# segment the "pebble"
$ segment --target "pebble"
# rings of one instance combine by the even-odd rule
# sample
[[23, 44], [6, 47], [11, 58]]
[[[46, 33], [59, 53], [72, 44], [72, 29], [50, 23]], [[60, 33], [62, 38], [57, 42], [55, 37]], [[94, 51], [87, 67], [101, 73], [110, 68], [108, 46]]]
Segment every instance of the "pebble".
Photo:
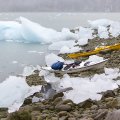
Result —
[[68, 111], [72, 110], [72, 107], [69, 105], [56, 105], [55, 108], [56, 110], [61, 111]]

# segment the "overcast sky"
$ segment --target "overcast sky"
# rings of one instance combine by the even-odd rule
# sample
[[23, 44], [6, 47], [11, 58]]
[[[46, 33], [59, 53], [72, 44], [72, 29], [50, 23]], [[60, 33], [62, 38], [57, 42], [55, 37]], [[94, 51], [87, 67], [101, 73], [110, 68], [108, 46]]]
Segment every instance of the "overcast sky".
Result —
[[120, 12], [120, 0], [0, 0], [0, 12], [8, 12], [27, 11], [40, 11], [61, 12]]

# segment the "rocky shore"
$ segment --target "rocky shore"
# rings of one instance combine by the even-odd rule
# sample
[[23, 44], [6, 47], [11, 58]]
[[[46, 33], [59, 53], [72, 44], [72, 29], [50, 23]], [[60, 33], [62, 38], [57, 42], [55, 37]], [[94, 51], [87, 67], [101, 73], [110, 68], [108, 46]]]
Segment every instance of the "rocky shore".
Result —
[[[9, 114], [7, 113], [7, 109], [0, 109], [0, 120], [120, 120], [120, 115], [119, 117], [120, 111], [120, 88], [118, 88], [114, 90], [109, 90], [105, 92], [98, 94], [102, 94], [102, 96], [101, 100], [97, 101], [96, 101], [89, 99], [81, 103], [77, 104], [73, 103], [70, 99], [64, 100], [64, 94], [62, 91], [58, 93], [55, 93], [52, 97], [41, 102], [32, 103], [32, 99], [34, 96], [39, 97], [43, 96], [42, 95], [41, 93], [36, 93], [25, 100], [23, 105], [20, 109], [19, 111]], [[120, 68], [120, 51], [110, 51], [112, 52], [108, 52], [105, 54], [99, 54], [99, 56], [101, 56], [108, 60], [107, 65], [106, 63], [105, 67], [110, 68]], [[96, 46], [105, 45], [109, 45], [113, 44], [118, 43], [120, 42], [120, 36], [117, 36], [119, 37], [106, 39], [94, 38], [95, 39], [89, 41], [88, 45], [84, 46], [82, 46], [85, 50], [89, 49], [90, 50], [94, 49]], [[44, 77], [39, 76], [39, 71], [34, 71], [36, 72], [32, 75], [26, 77], [26, 80], [29, 85], [41, 85], [45, 86], [48, 82], [44, 81]], [[82, 71], [81, 76], [91, 76], [97, 73], [99, 74], [104, 72], [103, 70], [99, 70], [97, 71], [89, 71], [83, 72]], [[72, 77], [78, 76], [81, 74], [79, 73], [69, 75]], [[64, 58], [65, 58], [65, 55], [60, 55]], [[120, 75], [119, 77], [115, 80], [119, 79]]]

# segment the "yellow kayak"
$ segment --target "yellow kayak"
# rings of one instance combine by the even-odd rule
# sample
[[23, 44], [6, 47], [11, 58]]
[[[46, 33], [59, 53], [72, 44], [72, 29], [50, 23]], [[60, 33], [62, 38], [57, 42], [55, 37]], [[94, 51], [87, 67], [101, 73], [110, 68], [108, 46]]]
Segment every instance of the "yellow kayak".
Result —
[[84, 57], [92, 55], [97, 54], [103, 51], [107, 51], [118, 50], [120, 49], [120, 43], [118, 44], [117, 44], [109, 46], [103, 46], [99, 47], [94, 50], [86, 52], [78, 53], [74, 53], [68, 54], [69, 59], [70, 58], [73, 58]]

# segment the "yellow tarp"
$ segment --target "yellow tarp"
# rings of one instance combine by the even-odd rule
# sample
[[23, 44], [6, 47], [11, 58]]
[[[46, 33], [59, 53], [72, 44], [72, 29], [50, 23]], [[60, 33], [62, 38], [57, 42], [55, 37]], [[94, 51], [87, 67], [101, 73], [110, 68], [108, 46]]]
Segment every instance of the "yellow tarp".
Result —
[[73, 58], [84, 57], [92, 55], [97, 54], [103, 51], [108, 51], [115, 50], [119, 50], [120, 48], [120, 43], [118, 44], [117, 44], [109, 46], [103, 46], [99, 47], [94, 50], [86, 52], [79, 53], [75, 53], [69, 54], [68, 55], [69, 58]]

